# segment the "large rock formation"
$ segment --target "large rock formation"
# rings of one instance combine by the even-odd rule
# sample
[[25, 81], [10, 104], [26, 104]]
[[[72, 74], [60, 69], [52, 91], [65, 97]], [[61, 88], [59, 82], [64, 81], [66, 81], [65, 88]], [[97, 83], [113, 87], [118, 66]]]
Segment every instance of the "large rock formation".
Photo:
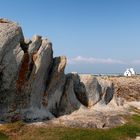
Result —
[[80, 108], [81, 104], [80, 102], [76, 97], [74, 85], [75, 80], [74, 82], [74, 75], [70, 74], [69, 73], [66, 77], [66, 79], [65, 88], [64, 88], [62, 96], [59, 104], [58, 113], [59, 116], [66, 114], [69, 114], [76, 110], [78, 110]]
[[[69, 74], [65, 74], [66, 58], [65, 56], [61, 56], [53, 58], [52, 43], [48, 39], [44, 39], [38, 35], [33, 36], [32, 40], [24, 38], [21, 27], [17, 24], [13, 22], [9, 21], [5, 19], [0, 19], [0, 121], [15, 121], [21, 119], [27, 121], [47, 120], [58, 117], [68, 114], [72, 114], [76, 111], [82, 116], [81, 119], [84, 119], [85, 113], [90, 115], [90, 119], [91, 118], [93, 110], [89, 108], [95, 107], [98, 105], [107, 106], [113, 102], [116, 107], [121, 105], [122, 107], [126, 102], [137, 101], [139, 104], [140, 98], [140, 84], [139, 76], [136, 80], [135, 78], [130, 79], [122, 77], [123, 78], [113, 78], [97, 77], [90, 75], [80, 75], [71, 73]], [[97, 118], [92, 120], [103, 120], [107, 117]], [[93, 121], [88, 122], [86, 126], [93, 124], [94, 127]], [[105, 123], [101, 123], [100, 127], [101, 126]], [[83, 113], [81, 115], [81, 109]], [[78, 124], [82, 124], [79, 121]], [[77, 118], [74, 120], [78, 120]]]
[[47, 87], [45, 93], [43, 97], [43, 102], [42, 102], [44, 107], [45, 107], [50, 111], [56, 116], [57, 116], [58, 112], [58, 111], [60, 100], [61, 99], [64, 88], [65, 83], [66, 79], [66, 77], [64, 73], [64, 71], [66, 64], [66, 57], [62, 56], [60, 57], [55, 57], [53, 61], [52, 69], [51, 69], [49, 78], [47, 83]]
[[16, 106], [15, 101], [16, 103], [17, 92], [16, 85], [17, 77], [23, 56], [24, 56], [24, 53], [21, 47], [20, 46], [23, 41], [24, 43], [24, 39], [23, 34], [21, 29], [16, 23], [10, 22], [11, 21], [1, 19], [0, 22], [0, 68], [0, 109], [1, 117], [6, 113], [15, 110]]

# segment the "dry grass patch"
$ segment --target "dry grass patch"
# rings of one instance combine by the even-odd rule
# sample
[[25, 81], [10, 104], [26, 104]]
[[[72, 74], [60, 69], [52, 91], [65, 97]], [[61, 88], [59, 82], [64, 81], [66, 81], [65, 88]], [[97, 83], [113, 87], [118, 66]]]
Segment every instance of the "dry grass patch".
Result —
[[27, 125], [23, 124], [25, 123], [20, 122], [9, 124], [7, 124], [1, 127], [0, 125], [0, 132], [4, 133], [2, 134], [3, 136], [7, 135], [10, 139], [15, 140], [86, 140], [84, 139], [93, 140], [123, 140], [134, 139], [137, 137], [135, 136], [140, 136], [140, 115], [134, 115], [130, 117], [127, 117], [128, 121], [128, 123], [122, 126], [116, 127], [117, 128], [105, 129], [94, 129], [74, 128], [57, 127], [51, 126], [43, 126]]

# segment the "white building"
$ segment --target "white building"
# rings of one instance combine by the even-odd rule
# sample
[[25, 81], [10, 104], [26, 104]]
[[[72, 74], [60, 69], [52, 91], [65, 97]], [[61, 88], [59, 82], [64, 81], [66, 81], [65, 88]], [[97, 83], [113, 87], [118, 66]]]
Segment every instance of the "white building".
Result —
[[133, 68], [129, 68], [131, 69], [126, 69], [125, 73], [124, 71], [124, 76], [131, 76], [136, 75], [136, 74]]
[[130, 70], [132, 74], [132, 75], [136, 75], [136, 74], [133, 68], [130, 68]]

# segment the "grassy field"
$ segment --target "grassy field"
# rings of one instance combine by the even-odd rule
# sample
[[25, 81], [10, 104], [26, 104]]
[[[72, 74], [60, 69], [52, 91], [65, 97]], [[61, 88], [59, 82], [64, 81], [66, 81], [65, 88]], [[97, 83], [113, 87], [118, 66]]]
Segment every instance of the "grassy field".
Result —
[[136, 136], [140, 136], [140, 116], [138, 115], [133, 115], [130, 119], [129, 117], [129, 122], [126, 124], [125, 125], [110, 129], [93, 129], [73, 128], [55, 127], [49, 126], [51, 127], [42, 127], [28, 126], [21, 122], [13, 123], [14, 124], [9, 124], [2, 126], [0, 126], [0, 140], [6, 140], [10, 139], [19, 140], [126, 140], [132, 138], [136, 138]]

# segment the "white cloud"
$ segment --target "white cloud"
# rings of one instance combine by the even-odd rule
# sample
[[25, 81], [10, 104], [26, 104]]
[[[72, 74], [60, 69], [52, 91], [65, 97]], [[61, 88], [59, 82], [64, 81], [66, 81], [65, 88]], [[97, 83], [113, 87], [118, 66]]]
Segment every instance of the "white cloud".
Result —
[[80, 64], [78, 63], [83, 64], [81, 63], [86, 64], [84, 63], [91, 64], [124, 64], [126, 63], [120, 60], [117, 60], [109, 58], [98, 58], [90, 57], [76, 56], [78, 57], [70, 58], [68, 60], [68, 64]]

